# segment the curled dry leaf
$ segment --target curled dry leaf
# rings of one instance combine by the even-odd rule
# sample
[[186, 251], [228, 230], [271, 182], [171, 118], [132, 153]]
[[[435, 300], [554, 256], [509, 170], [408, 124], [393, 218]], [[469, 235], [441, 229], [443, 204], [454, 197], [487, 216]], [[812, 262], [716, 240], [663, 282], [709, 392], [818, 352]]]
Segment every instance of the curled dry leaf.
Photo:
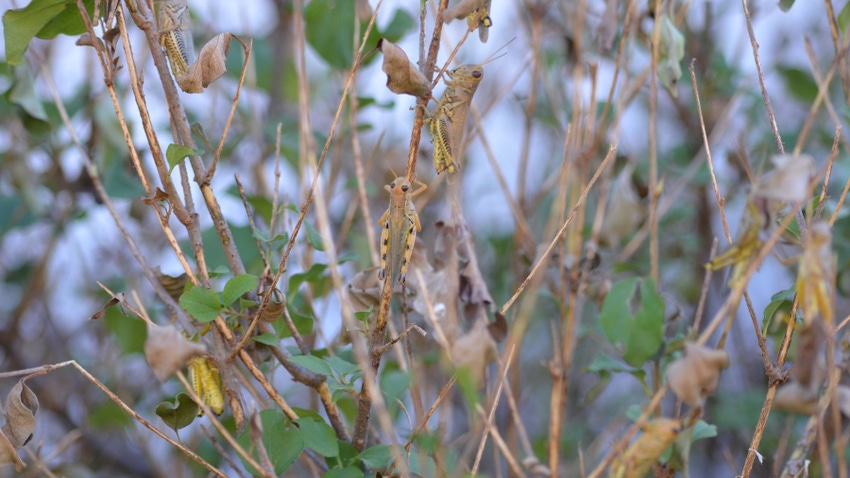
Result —
[[668, 15], [665, 14], [660, 17], [661, 25], [659, 51], [659, 60], [657, 73], [659, 82], [670, 92], [673, 97], [677, 96], [676, 84], [682, 75], [680, 63], [684, 57], [685, 49], [685, 41], [684, 37], [676, 28]]
[[269, 301], [260, 318], [262, 320], [266, 322], [273, 322], [280, 318], [283, 314], [286, 303], [282, 293], [276, 289], [272, 291], [272, 296]]
[[640, 428], [645, 432], [631, 444], [626, 451], [612, 462], [609, 476], [619, 478], [640, 478], [645, 476], [650, 470], [655, 462], [668, 446], [675, 441], [681, 430], [681, 421], [669, 418], [658, 418], [647, 422]]
[[815, 164], [813, 158], [808, 155], [795, 156], [790, 154], [776, 155], [770, 159], [775, 168], [758, 179], [754, 189], [753, 195], [773, 201], [780, 201], [788, 203], [800, 203], [806, 200], [808, 193], [808, 184], [815, 171]]
[[16, 449], [2, 431], [0, 431], [0, 466], [9, 464], [13, 464], [18, 472], [22, 471], [25, 466], [24, 464], [18, 455]]
[[160, 381], [164, 381], [182, 367], [192, 357], [206, 353], [206, 347], [202, 344], [188, 340], [182, 333], [172, 326], [162, 326], [148, 325], [144, 350], [146, 359], [154, 373]]
[[178, 276], [173, 276], [159, 273], [159, 280], [160, 283], [166, 291], [175, 301], [179, 301], [181, 295], [182, 295], [189, 280], [188, 275], [184, 273]]
[[702, 406], [708, 396], [715, 392], [719, 382], [720, 372], [729, 366], [729, 357], [727, 351], [714, 349], [691, 343], [686, 343], [682, 357], [671, 364], [667, 370], [667, 379], [671, 388], [679, 399], [693, 407]]
[[5, 418], [6, 422], [2, 428], [2, 432], [14, 448], [19, 448], [27, 444], [32, 438], [36, 423], [35, 418], [39, 406], [37, 397], [22, 379], [12, 388], [7, 397]]
[[798, 337], [795, 361], [792, 370], [792, 379], [803, 387], [815, 394], [827, 377], [828, 371], [824, 353], [825, 337], [823, 329], [819, 322], [811, 325], [803, 327]]
[[605, 216], [599, 234], [600, 242], [616, 249], [626, 237], [636, 231], [645, 220], [647, 209], [643, 203], [632, 177], [634, 172], [634, 164], [630, 161], [624, 167], [615, 180], [612, 186]]
[[125, 293], [118, 293], [109, 300], [96, 312], [89, 317], [89, 320], [98, 320], [104, 317], [107, 309], [117, 304], [125, 302]]
[[199, 54], [198, 59], [188, 70], [185, 74], [178, 77], [177, 82], [181, 89], [188, 93], [200, 93], [212, 83], [222, 76], [226, 71], [226, 59], [230, 46], [232, 35], [229, 31], [218, 35], [205, 44]]
[[430, 93], [430, 83], [424, 75], [409, 59], [403, 49], [395, 45], [384, 39], [378, 41], [377, 47], [383, 54], [383, 58], [382, 69], [387, 76], [387, 87], [393, 92], [397, 94], [406, 94], [418, 97], [427, 97]]
[[496, 344], [491, 336], [485, 320], [477, 320], [469, 331], [457, 337], [450, 346], [451, 362], [457, 368], [467, 368], [476, 384], [480, 385], [487, 364], [494, 359], [496, 352]]
[[600, 45], [603, 50], [610, 50], [617, 32], [618, 23], [617, 20], [618, 0], [606, 0], [606, 8], [604, 13], [602, 16], [596, 32]]
[[796, 381], [791, 381], [782, 385], [777, 391], [773, 403], [774, 408], [792, 413], [804, 415], [811, 415], [816, 411], [818, 399], [817, 392], [812, 390]]
[[466, 317], [472, 317], [479, 307], [492, 308], [493, 300], [485, 281], [478, 266], [477, 259], [471, 235], [466, 224], [462, 223], [458, 230], [458, 250], [463, 266], [460, 271], [458, 292], [460, 300], [467, 305], [464, 310]]
[[370, 306], [377, 308], [380, 302], [381, 290], [381, 283], [378, 275], [381, 269], [379, 265], [364, 270], [356, 274], [348, 283], [346, 289], [346, 296], [351, 304], [355, 311], [367, 310]]
[[832, 231], [828, 223], [819, 222], [810, 226], [798, 268], [797, 287], [797, 292], [803, 315], [804, 323], [810, 326], [816, 326], [815, 319], [820, 315], [829, 330], [834, 322], [834, 300], [836, 269], [837, 260], [832, 250]]

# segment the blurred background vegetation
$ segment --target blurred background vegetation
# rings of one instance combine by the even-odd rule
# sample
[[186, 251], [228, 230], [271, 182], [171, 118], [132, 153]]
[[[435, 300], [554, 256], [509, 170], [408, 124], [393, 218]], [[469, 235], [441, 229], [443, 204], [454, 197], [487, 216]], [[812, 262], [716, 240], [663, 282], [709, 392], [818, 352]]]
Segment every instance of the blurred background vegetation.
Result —
[[[576, 0], [492, 1], [490, 39], [484, 44], [461, 20], [444, 25], [436, 67], [443, 68], [456, 45], [458, 62], [476, 64], [495, 53], [475, 96], [460, 173], [448, 180], [431, 169], [432, 142], [427, 130], [413, 152], [416, 178], [430, 186], [416, 201], [425, 260], [407, 271], [411, 303], [424, 295], [411, 271], [446, 270], [441, 242], [452, 225], [471, 243], [488, 299], [475, 302], [453, 289], [445, 306], [472, 305], [492, 323], [507, 319], [507, 337], [473, 335], [478, 318], [461, 321], [459, 334], [443, 344], [433, 322], [414, 305], [404, 319], [398, 293], [390, 322], [395, 337], [408, 319], [429, 334], [412, 333], [383, 358], [377, 379], [385, 405], [374, 405], [364, 448], [348, 442], [339, 430], [353, 434], [364, 373], [362, 329], [370, 327], [369, 313], [343, 293], [376, 266], [380, 218], [388, 204], [385, 185], [406, 169], [417, 98], [390, 93], [375, 47], [379, 37], [397, 43], [415, 64], [432, 40], [438, 4], [431, 2], [309, 0], [191, 1], [191, 35], [199, 48], [221, 32], [231, 32], [251, 46], [248, 62], [240, 43], [231, 44], [224, 76], [199, 94], [168, 92], [159, 44], [147, 36], [125, 2], [78, 2], [104, 19], [93, 29], [115, 61], [109, 79], [93, 47], [74, 44], [86, 31], [77, 2], [0, 0], [4, 16], [5, 54], [0, 76], [0, 373], [74, 360], [138, 414], [229, 477], [257, 473], [203, 416], [175, 434], [155, 409], [185, 390], [176, 377], [160, 383], [145, 360], [146, 324], [135, 313], [142, 308], [156, 325], [173, 324], [206, 346], [247, 417], [264, 424], [258, 435], [227, 407], [220, 421], [255, 458], [260, 434], [277, 476], [385, 476], [406, 471], [424, 476], [548, 476], [589, 476], [602, 461], [624, 452], [615, 445], [664, 382], [665, 369], [732, 296], [725, 272], [716, 272], [707, 291], [702, 287], [714, 241], [727, 248], [719, 209], [723, 208], [734, 238], [754, 181], [773, 168], [770, 158], [780, 152], [765, 105], [768, 94], [781, 142], [789, 153], [797, 146], [817, 164], [813, 197], [818, 195], [827, 176], [825, 217], [837, 212], [833, 229], [837, 323], [847, 314], [850, 221], [842, 202], [850, 172], [844, 131], [835, 150], [836, 129], [848, 122], [847, 7], [839, 2], [747, 2], [761, 71], [757, 67], [741, 2]], [[764, 460], [744, 466], [770, 385], [756, 337], [764, 335], [770, 363], [775, 363], [791, 317], [800, 237], [797, 222], [746, 284], [756, 321], [741, 304], [725, 344], [731, 363], [699, 416], [707, 430], [674, 469], [690, 469], [688, 476], [778, 476], [811, 417], [772, 409], [757, 447]], [[72, 367], [27, 380], [39, 403], [33, 440], [17, 452], [27, 465], [21, 476], [203, 476], [209, 471], [158, 436]], [[250, 357], [275, 391], [301, 418], [293, 422], [242, 361], [225, 360], [235, 343], [222, 341], [211, 321], [219, 314], [239, 340], [285, 256], [288, 261], [277, 288], [287, 308], [251, 340]], [[188, 273], [198, 274], [200, 287], [227, 295], [226, 283], [239, 292], [205, 319], [178, 291], [169, 302], [158, 276]], [[215, 174], [207, 184], [224, 216], [218, 224], [211, 217], [210, 197], [202, 194], [186, 155], [209, 169], [226, 129]], [[848, 476], [835, 449], [808, 452], [814, 471]], [[172, 213], [170, 198], [152, 196], [169, 176], [183, 205], [198, 212], [185, 222]], [[455, 344], [473, 356], [486, 373], [480, 382], [460, 373]], [[112, 7], [123, 9], [127, 29], [105, 34], [106, 17]], [[89, 320], [112, 296], [98, 284], [125, 296], [132, 307], [108, 306], [100, 319]], [[332, 422], [318, 383], [328, 383], [342, 424]], [[165, 160], [167, 145], [190, 145], [178, 122], [193, 132], [190, 152]], [[685, 416], [670, 392], [655, 412], [661, 416]], [[714, 164], [710, 171], [689, 64], [692, 69]], [[125, 126], [151, 188], [141, 182], [121, 126]], [[839, 422], [824, 443], [847, 445], [847, 424]], [[162, 224], [168, 224], [190, 268], [183, 266]], [[132, 46], [136, 80], [128, 67], [124, 39]], [[142, 114], [132, 82], [136, 82], [148, 105]], [[0, 380], [2, 397], [15, 385], [15, 377]], [[656, 476], [674, 476], [676, 470], [655, 466]], [[397, 455], [382, 445], [410, 444]], [[320, 157], [319, 188], [310, 189]], [[431, 94], [437, 101], [445, 86], [441, 80]], [[7, 465], [0, 476], [20, 476]], [[653, 62], [652, 37], [660, 40]], [[176, 166], [163, 175], [156, 165]]]

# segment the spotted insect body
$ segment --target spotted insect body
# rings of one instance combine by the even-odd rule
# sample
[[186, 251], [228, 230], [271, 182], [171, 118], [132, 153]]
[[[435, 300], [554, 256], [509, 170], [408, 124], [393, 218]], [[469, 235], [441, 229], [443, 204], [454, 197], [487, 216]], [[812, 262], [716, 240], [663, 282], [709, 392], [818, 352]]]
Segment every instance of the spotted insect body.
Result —
[[424, 190], [424, 186], [414, 193], [410, 182], [407, 178], [399, 177], [384, 187], [390, 194], [390, 203], [388, 209], [382, 216], [379, 223], [382, 227], [380, 243], [381, 255], [381, 271], [379, 275], [382, 280], [388, 280], [393, 284], [404, 284], [407, 270], [412, 254], [417, 232], [421, 231], [421, 225], [411, 198]]
[[[189, 361], [188, 370], [190, 384], [198, 396], [214, 414], [219, 415], [223, 412], [224, 404], [220, 376], [217, 368], [205, 357], [194, 357]], [[199, 410], [198, 416], [203, 415], [203, 410]]]
[[171, 66], [172, 72], [177, 79], [187, 73], [192, 62], [193, 48], [189, 20], [189, 10], [187, 4], [176, 2], [168, 2], [162, 4], [159, 11], [160, 37], [160, 44], [164, 47]]
[[458, 156], [463, 153], [465, 126], [472, 97], [484, 75], [483, 66], [479, 65], [464, 64], [447, 73], [449, 78], [446, 84], [446, 88], [439, 102], [435, 111], [436, 118], [432, 120], [430, 128], [435, 143], [434, 162], [437, 173], [448, 170], [451, 175], [459, 170]]

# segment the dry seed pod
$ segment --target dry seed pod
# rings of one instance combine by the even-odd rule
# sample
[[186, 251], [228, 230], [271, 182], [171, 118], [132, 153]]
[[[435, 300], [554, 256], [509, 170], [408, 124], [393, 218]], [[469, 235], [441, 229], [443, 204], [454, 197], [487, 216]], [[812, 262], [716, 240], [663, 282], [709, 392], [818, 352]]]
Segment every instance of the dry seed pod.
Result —
[[681, 421], [669, 418], [658, 418], [647, 422], [641, 427], [644, 433], [631, 444], [626, 451], [612, 462], [609, 474], [610, 478], [642, 478], [649, 472], [655, 462], [668, 446], [674, 442], [681, 430]]
[[266, 322], [274, 322], [282, 316], [286, 303], [281, 292], [276, 289], [272, 292], [272, 296], [269, 301], [260, 318], [262, 320]]
[[685, 343], [683, 357], [674, 362], [668, 367], [666, 375], [670, 387], [679, 399], [693, 407], [702, 406], [708, 396], [715, 392], [719, 382], [720, 372], [729, 366], [729, 357], [726, 351], [709, 348], [692, 343]]
[[425, 98], [430, 94], [430, 83], [424, 75], [409, 59], [403, 49], [395, 45], [384, 39], [378, 41], [377, 47], [383, 54], [383, 58], [382, 69], [387, 76], [387, 87], [393, 92], [397, 94], [405, 94]]
[[826, 222], [819, 222], [810, 226], [798, 268], [797, 284], [796, 288], [805, 324], [809, 326], [815, 325], [814, 321], [819, 314], [829, 330], [834, 321], [834, 305], [836, 258], [832, 250], [832, 233], [831, 228]]
[[164, 381], [178, 370], [192, 357], [206, 352], [206, 347], [202, 344], [188, 340], [182, 333], [172, 326], [165, 326], [161, 327], [149, 324], [147, 328], [147, 336], [144, 349], [146, 359], [154, 373], [160, 381]]

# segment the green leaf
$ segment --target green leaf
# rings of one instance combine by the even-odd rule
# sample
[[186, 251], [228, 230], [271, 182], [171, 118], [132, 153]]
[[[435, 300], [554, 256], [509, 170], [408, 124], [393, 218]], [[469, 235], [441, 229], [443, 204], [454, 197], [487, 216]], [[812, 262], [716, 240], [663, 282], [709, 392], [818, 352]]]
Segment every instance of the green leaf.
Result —
[[[271, 460], [276, 476], [284, 473], [295, 461], [304, 449], [304, 443], [301, 432], [298, 428], [291, 426], [291, 422], [278, 410], [274, 409], [260, 411], [260, 418], [263, 430], [262, 442]], [[244, 450], [252, 450], [252, 454], [255, 461], [259, 462], [256, 450], [251, 443], [250, 433], [247, 429], [236, 439]], [[258, 476], [262, 474], [248, 464], [240, 455], [244, 467], [251, 475]]]
[[716, 425], [710, 425], [703, 420], [699, 420], [696, 424], [693, 429], [693, 435], [692, 440], [696, 440], [706, 438], [711, 438], [717, 436], [717, 429]]
[[20, 66], [13, 68], [14, 78], [14, 82], [8, 96], [9, 101], [20, 106], [28, 114], [34, 118], [44, 121], [48, 121], [47, 113], [41, 100], [36, 92], [34, 87], [35, 81], [29, 67]]
[[187, 157], [194, 155], [200, 155], [205, 152], [202, 150], [194, 150], [185, 145], [169, 144], [166, 151], [166, 158], [169, 165], [169, 174], [173, 169], [173, 168]]
[[396, 370], [385, 371], [380, 382], [380, 387], [385, 397], [385, 401], [388, 406], [395, 404], [395, 400], [408, 388], [411, 382], [411, 377], [409, 373]]
[[850, 25], [850, 3], [846, 3], [839, 14], [837, 20], [838, 25], [841, 32], [846, 34]]
[[290, 277], [288, 285], [288, 297], [294, 296], [301, 284], [305, 282], [309, 282], [314, 283], [325, 278], [324, 274], [327, 268], [327, 264], [317, 263], [311, 266], [310, 269], [305, 272], [294, 274]]
[[269, 333], [264, 333], [266, 334], [261, 334], [253, 337], [252, 340], [267, 345], [275, 347], [279, 345], [280, 341], [275, 334]]
[[321, 235], [315, 227], [309, 222], [305, 221], [304, 223], [306, 231], [307, 236], [306, 237], [308, 243], [315, 249], [319, 251], [324, 251], [324, 247]]
[[123, 352], [127, 354], [136, 353], [143, 353], [146, 334], [146, 327], [145, 322], [125, 316], [119, 307], [111, 307], [105, 310], [104, 320], [104, 324], [117, 340], [120, 345]]
[[337, 373], [338, 375], [343, 376], [353, 372], [359, 371], [360, 367], [356, 364], [350, 362], [343, 359], [338, 356], [334, 356], [326, 359], [327, 362], [333, 371]]
[[626, 343], [626, 349], [624, 353], [624, 358], [630, 365], [640, 366], [657, 352], [662, 344], [664, 324], [664, 299], [655, 292], [654, 282], [649, 278], [642, 281], [640, 289], [641, 305], [634, 317], [634, 321], [630, 338]]
[[356, 456], [361, 460], [363, 464], [370, 468], [381, 468], [385, 467], [392, 457], [390, 446], [386, 445], [373, 445]]
[[637, 278], [629, 278], [615, 284], [605, 298], [600, 315], [600, 322], [607, 337], [612, 344], [623, 347], [623, 358], [630, 365], [639, 367], [657, 352], [662, 343], [664, 312], [664, 302], [662, 297], [655, 292], [652, 279], [645, 279], [639, 282]]
[[600, 372], [622, 372], [633, 373], [641, 371], [641, 369], [625, 364], [603, 353], [599, 353], [594, 359], [591, 364], [587, 365], [584, 369], [586, 371], [599, 373]]
[[199, 407], [191, 398], [188, 394], [180, 392], [173, 401], [167, 400], [160, 403], [156, 408], [155, 412], [168, 426], [176, 431], [185, 427], [192, 423], [198, 415]]
[[346, 69], [353, 64], [353, 50], [355, 2], [351, 1], [323, 0], [314, 0], [309, 2], [304, 10], [304, 15], [306, 27], [306, 38], [311, 47], [333, 68]]
[[[23, 56], [33, 37], [37, 36], [44, 39], [50, 39], [61, 33], [72, 35], [77, 35], [85, 31], [82, 20], [76, 2], [65, 0], [33, 0], [25, 8], [7, 11], [3, 16], [6, 61], [12, 65], [20, 65], [23, 61]], [[89, 13], [93, 13], [93, 0], [87, 0], [83, 3]]]
[[299, 425], [304, 443], [306, 447], [325, 457], [335, 457], [339, 455], [339, 447], [336, 435], [332, 427], [323, 421], [319, 421], [311, 418], [300, 418], [294, 421]]
[[777, 312], [782, 311], [790, 315], [793, 303], [793, 297], [796, 292], [796, 284], [794, 284], [787, 289], [777, 292], [771, 296], [771, 301], [764, 309], [762, 325], [762, 334], [766, 336], [769, 325]]
[[369, 318], [372, 313], [374, 307], [370, 305], [370, 306], [367, 310], [363, 311], [359, 311], [354, 313], [355, 318], [359, 321], [365, 324], [369, 324], [368, 323]]
[[198, 286], [193, 286], [190, 290], [181, 296], [179, 302], [180, 307], [182, 308], [198, 321], [203, 322], [211, 322], [219, 315], [222, 307], [218, 294], [214, 291]]
[[[287, 304], [287, 309], [298, 333], [302, 335], [306, 335], [312, 333], [314, 325], [314, 320], [312, 316], [301, 313], [288, 303]], [[281, 320], [274, 322], [279, 325], [274, 328], [281, 331], [281, 338], [291, 337], [292, 333], [288, 326], [287, 326], [282, 318]]]
[[[793, 5], [795, 1], [796, 0], [780, 0], [779, 3], [779, 8], [784, 12], [786, 12], [790, 10], [790, 9]], [[846, 4], [845, 7], [846, 9]], [[839, 18], [840, 20], [840, 15]]]
[[804, 103], [811, 104], [816, 98], [818, 91], [818, 87], [809, 73], [801, 69], [786, 67], [777, 67], [777, 71], [783, 79], [787, 88], [792, 96]]
[[600, 313], [600, 322], [607, 338], [613, 344], [624, 343], [631, 334], [631, 319], [632, 317], [629, 306], [629, 302], [635, 291], [638, 280], [637, 278], [628, 278], [614, 284], [606, 295]]
[[323, 360], [317, 357], [309, 355], [301, 355], [299, 356], [294, 356], [290, 358], [290, 362], [294, 363], [314, 373], [328, 376], [332, 375], [332, 370], [329, 364]]
[[363, 471], [359, 467], [353, 466], [347, 466], [349, 467], [331, 469], [322, 476], [322, 478], [363, 478], [364, 476]]
[[230, 305], [244, 294], [255, 289], [258, 283], [258, 279], [257, 276], [246, 274], [240, 274], [228, 280], [224, 287], [222, 294], [223, 303], [226, 307]]

